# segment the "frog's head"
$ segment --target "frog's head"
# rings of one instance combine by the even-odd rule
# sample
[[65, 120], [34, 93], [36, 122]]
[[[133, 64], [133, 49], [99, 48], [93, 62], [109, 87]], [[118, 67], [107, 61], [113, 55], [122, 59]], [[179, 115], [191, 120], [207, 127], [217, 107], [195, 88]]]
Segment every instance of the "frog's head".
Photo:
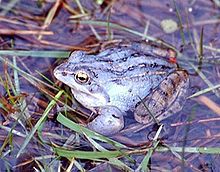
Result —
[[77, 51], [72, 54], [68, 60], [64, 63], [55, 68], [54, 72], [54, 76], [59, 80], [67, 85], [71, 88], [73, 94], [77, 101], [78, 101], [83, 105], [88, 108], [90, 108], [100, 106], [105, 106], [110, 100], [108, 99], [110, 99], [108, 95], [104, 89], [102, 84], [100, 83], [97, 74], [98, 70], [97, 72], [98, 67], [94, 64], [92, 59], [95, 57], [88, 55], [86, 55], [86, 53], [81, 51]]

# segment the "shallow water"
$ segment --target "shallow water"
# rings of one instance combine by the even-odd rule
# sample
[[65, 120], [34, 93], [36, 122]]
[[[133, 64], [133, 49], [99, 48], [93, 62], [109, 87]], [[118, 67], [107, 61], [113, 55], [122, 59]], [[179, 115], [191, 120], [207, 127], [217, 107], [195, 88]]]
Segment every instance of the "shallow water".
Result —
[[[81, 13], [75, 1], [67, 1], [59, 4], [53, 20], [44, 30], [47, 35], [43, 35], [39, 40], [39, 33], [33, 32], [42, 30], [46, 16], [55, 3], [50, 1], [39, 4], [34, 1], [19, 1], [9, 10], [5, 9], [10, 5], [8, 1], [1, 1], [0, 8], [1, 49], [32, 50], [65, 50], [70, 51], [81, 48], [90, 49], [97, 46], [98, 41], [93, 30], [97, 32], [102, 41], [112, 37], [115, 39], [122, 39], [141, 40], [146, 30], [149, 39], [157, 38], [166, 42], [176, 47], [184, 56], [179, 56], [177, 62], [190, 72], [191, 88], [188, 94], [192, 94], [206, 88], [220, 83], [220, 56], [219, 51], [220, 43], [220, 24], [219, 16], [220, 8], [211, 1], [207, 1], [203, 0], [176, 2], [176, 8], [173, 1], [165, 1], [153, 0], [146, 1], [142, 0], [136, 1], [129, 0], [125, 1], [106, 1], [100, 6], [93, 1], [81, 1], [83, 8], [89, 14], [84, 17], [72, 20], [70, 17]], [[170, 146], [201, 147], [219, 147], [219, 117], [220, 93], [217, 89], [196, 97], [188, 99], [182, 111], [175, 115], [163, 121], [165, 128], [160, 135], [161, 142]], [[4, 126], [10, 128], [15, 124], [15, 130], [25, 134], [40, 117], [51, 99], [44, 92], [44, 88], [53, 95], [57, 92], [52, 88], [45, 86], [42, 88], [38, 85], [29, 83], [23, 75], [19, 75], [20, 89], [22, 94], [15, 95], [14, 100], [26, 100], [29, 117], [29, 122], [23, 120], [27, 131], [17, 122], [10, 116], [17, 108], [10, 106], [14, 102], [6, 101], [10, 94], [6, 90], [4, 84], [8, 85], [7, 74], [13, 78], [13, 70], [1, 61], [0, 64], [0, 69], [2, 81], [0, 81], [0, 98], [9, 106], [4, 110], [0, 111], [1, 115], [0, 119]], [[170, 170], [177, 171], [183, 169], [186, 171], [218, 171], [219, 156], [214, 154], [208, 154], [184, 153], [185, 164], [170, 152], [162, 153], [157, 152], [151, 157], [150, 168], [154, 171]], [[20, 171], [24, 166], [26, 169], [33, 169], [29, 162], [27, 167], [22, 165], [21, 168], [16, 166], [22, 162], [27, 162], [26, 157], [26, 153], [31, 157], [47, 155], [53, 155], [51, 150], [49, 144], [41, 144], [38, 137], [34, 137], [28, 145], [23, 155], [18, 160], [15, 156], [24, 140], [23, 136], [14, 135], [12, 145], [4, 146], [2, 157], [0, 161], [1, 167], [3, 171], [7, 168], [15, 171]], [[46, 141], [55, 143], [61, 145], [72, 135], [73, 139], [71, 143], [78, 149], [87, 150], [90, 148], [84, 139], [79, 141], [78, 136], [66, 129], [55, 121], [55, 110], [52, 110], [46, 124], [44, 124], [43, 137]], [[39, 58], [38, 57], [16, 57], [17, 65], [26, 72], [52, 85], [38, 73], [41, 73], [52, 81], [56, 81], [52, 72], [55, 67], [61, 61], [56, 61], [56, 58]], [[151, 126], [141, 132], [135, 134], [133, 133], [116, 139], [131, 146], [143, 146], [150, 142], [156, 133]], [[161, 26], [161, 20], [171, 19], [179, 24], [177, 30], [171, 33], [165, 33]], [[89, 26], [87, 21], [93, 21], [110, 21], [125, 28], [120, 28], [110, 27], [110, 31], [111, 35], [109, 36], [107, 26], [93, 25]], [[199, 66], [198, 53], [200, 37], [203, 28], [203, 60]], [[8, 134], [7, 129], [0, 129], [1, 133], [1, 146]], [[142, 161], [143, 155], [135, 157], [137, 165], [127, 162], [132, 168], [137, 168], [138, 163]], [[88, 170], [95, 166], [88, 161], [81, 164]], [[196, 74], [195, 69], [188, 63], [191, 62], [196, 68], [201, 67], [200, 75]], [[9, 60], [12, 60], [12, 56], [1, 55]], [[46, 160], [46, 164], [50, 163], [53, 157]], [[77, 171], [75, 167], [71, 171]], [[216, 107], [212, 102], [217, 103]], [[67, 162], [63, 160], [63, 165]], [[54, 167], [59, 166], [55, 163]], [[110, 13], [107, 9], [111, 9]], [[126, 31], [129, 27], [130, 31]], [[69, 89], [63, 86], [62, 88]]]

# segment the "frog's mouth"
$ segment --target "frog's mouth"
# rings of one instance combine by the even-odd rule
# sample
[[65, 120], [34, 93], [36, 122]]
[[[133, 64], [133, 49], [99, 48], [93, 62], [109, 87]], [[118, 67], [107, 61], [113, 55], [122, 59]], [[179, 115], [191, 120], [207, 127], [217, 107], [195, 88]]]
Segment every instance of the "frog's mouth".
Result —
[[77, 89], [72, 88], [71, 90], [75, 99], [83, 105], [88, 108], [90, 107], [94, 107], [105, 106], [110, 102], [110, 98], [107, 94], [99, 93], [92, 93], [90, 92], [86, 89], [85, 88]]
[[70, 87], [73, 94], [76, 100], [86, 107], [91, 107], [104, 106], [108, 104], [109, 101], [110, 103], [110, 98], [106, 92], [101, 88], [95, 85], [93, 88], [88, 88], [92, 86], [79, 84], [75, 81], [74, 76], [68, 73], [65, 73], [65, 75], [60, 71], [56, 70], [54, 73], [54, 76], [60, 81], [64, 83]]

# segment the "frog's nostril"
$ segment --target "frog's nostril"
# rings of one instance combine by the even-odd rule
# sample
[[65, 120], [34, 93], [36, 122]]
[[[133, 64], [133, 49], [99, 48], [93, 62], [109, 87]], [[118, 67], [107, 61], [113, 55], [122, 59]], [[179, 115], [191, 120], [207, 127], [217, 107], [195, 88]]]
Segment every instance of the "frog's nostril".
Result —
[[113, 117], [119, 119], [119, 117], [114, 114], [112, 114]]
[[65, 72], [60, 73], [64, 76], [66, 76], [68, 74]]

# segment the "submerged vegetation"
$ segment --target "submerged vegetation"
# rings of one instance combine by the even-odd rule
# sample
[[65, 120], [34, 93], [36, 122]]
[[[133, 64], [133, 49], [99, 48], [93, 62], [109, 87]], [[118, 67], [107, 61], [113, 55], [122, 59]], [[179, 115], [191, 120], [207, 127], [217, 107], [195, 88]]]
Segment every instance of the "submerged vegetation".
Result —
[[[0, 128], [1, 132], [0, 149], [1, 157], [0, 162], [2, 171], [90, 171], [99, 171], [103, 169], [111, 171], [118, 169], [122, 171], [181, 171], [217, 171], [219, 164], [220, 145], [219, 141], [220, 89], [220, 64], [219, 5], [218, 1], [207, 1], [203, 0], [178, 2], [179, 1], [151, 1], [134, 1], [130, 0], [124, 1], [107, 0], [97, 1], [64, 1], [60, 0], [54, 1], [26, 1], [15, 0], [11, 1], [0, 1], [0, 39], [1, 43], [0, 56]], [[180, 113], [161, 123], [165, 124], [158, 127], [151, 126], [138, 133], [132, 130], [124, 130], [121, 134], [111, 137], [105, 137], [84, 127], [90, 118], [90, 114], [81, 110], [77, 103], [73, 101], [70, 89], [57, 81], [53, 75], [53, 69], [74, 50], [83, 50], [91, 52], [96, 52], [108, 42], [113, 42], [120, 39], [141, 40], [148, 40], [173, 49], [177, 52], [177, 64], [189, 71], [191, 82], [191, 88], [186, 105]]]

